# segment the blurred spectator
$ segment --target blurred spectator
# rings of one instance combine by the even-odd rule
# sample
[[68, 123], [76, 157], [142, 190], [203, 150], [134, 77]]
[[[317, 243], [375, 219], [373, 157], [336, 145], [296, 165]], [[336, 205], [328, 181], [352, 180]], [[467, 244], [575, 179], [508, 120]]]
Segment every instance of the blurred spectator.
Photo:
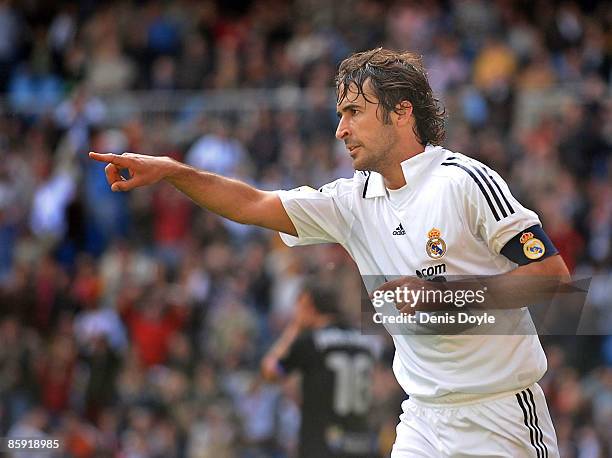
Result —
[[76, 349], [73, 341], [67, 336], [55, 336], [50, 345], [48, 356], [40, 355], [35, 364], [40, 392], [41, 403], [47, 410], [53, 414], [58, 414], [68, 409], [71, 403], [71, 398], [74, 394], [76, 365]]
[[[41, 439], [48, 439], [49, 437], [45, 431], [48, 425], [49, 417], [47, 413], [44, 409], [36, 407], [25, 413], [21, 419], [8, 431], [7, 436], [10, 439], [22, 438]], [[28, 452], [26, 451], [20, 453], [20, 455], [29, 458], [37, 458], [41, 454], [37, 451]]]
[[238, 175], [238, 168], [247, 159], [246, 152], [240, 142], [230, 136], [229, 121], [211, 120], [210, 133], [203, 136], [190, 148], [186, 155], [186, 162], [190, 165], [194, 167], [227, 176], [234, 177]]
[[207, 85], [205, 79], [212, 71], [212, 60], [210, 47], [208, 43], [203, 37], [196, 33], [191, 33], [186, 37], [182, 53], [178, 61], [176, 71], [178, 88], [193, 90], [199, 89]]
[[59, 429], [60, 436], [63, 450], [76, 458], [88, 458], [95, 455], [98, 445], [98, 432], [94, 427], [83, 422], [75, 412], [68, 412], [61, 417], [61, 423]]
[[89, 369], [87, 384], [85, 390], [85, 407], [88, 418], [93, 421], [98, 420], [103, 408], [111, 406], [116, 398], [116, 389], [115, 385], [121, 361], [119, 356], [109, 344], [105, 336], [99, 335], [91, 339], [86, 350], [88, 352], [82, 356]]
[[70, 98], [61, 103], [56, 109], [54, 115], [56, 123], [60, 129], [65, 130], [71, 150], [76, 151], [80, 151], [87, 146], [92, 129], [103, 121], [105, 114], [105, 108], [102, 102], [98, 99], [90, 95], [86, 86], [82, 85], [75, 88], [72, 93]]
[[133, 64], [123, 56], [120, 51], [117, 39], [111, 36], [100, 43], [88, 64], [86, 72], [86, 82], [91, 90], [97, 92], [127, 89], [130, 85], [134, 77], [134, 73]]
[[254, 458], [265, 456], [275, 457], [279, 455], [278, 445], [276, 441], [279, 414], [278, 410], [280, 401], [279, 390], [275, 387], [266, 384], [257, 375], [251, 382], [247, 392], [239, 398], [236, 407], [242, 420], [243, 436], [245, 448], [245, 457]]
[[50, 157], [43, 153], [38, 158], [37, 165], [37, 184], [33, 197], [31, 219], [30, 223], [32, 232], [42, 239], [52, 239], [56, 241], [62, 238], [67, 228], [64, 217], [66, 208], [72, 199], [76, 190], [76, 183], [74, 178], [67, 170], [53, 170]]
[[154, 289], [137, 300], [135, 304], [126, 303], [121, 311], [122, 318], [125, 322], [138, 355], [140, 364], [147, 368], [164, 362], [167, 355], [169, 342], [172, 337], [183, 325], [185, 318], [185, 311], [180, 309], [181, 306], [169, 306], [166, 297], [166, 291]]
[[23, 32], [22, 25], [16, 12], [9, 0], [3, 0], [0, 3], [0, 92], [6, 91], [6, 83], [11, 72], [11, 68], [18, 58], [19, 50], [21, 43]]
[[229, 458], [236, 457], [234, 443], [237, 433], [236, 429], [229, 417], [229, 406], [221, 404], [217, 405], [212, 405], [206, 409], [202, 417], [197, 419], [190, 427], [188, 438], [187, 453], [187, 458], [206, 458], [210, 457]]
[[445, 94], [451, 90], [466, 82], [469, 74], [469, 67], [467, 63], [460, 53], [459, 43], [455, 37], [443, 35], [437, 38], [438, 44], [435, 49], [435, 53], [429, 58], [426, 64], [429, 69], [428, 75], [430, 84], [435, 93], [440, 94]]
[[81, 346], [86, 347], [99, 339], [103, 339], [105, 344], [111, 347], [112, 351], [119, 352], [124, 350], [127, 344], [127, 340], [125, 334], [125, 329], [116, 311], [109, 307], [98, 307], [96, 301], [75, 316], [74, 331], [76, 340]]
[[167, 261], [169, 265], [176, 267], [179, 263], [179, 257], [185, 254], [183, 247], [184, 241], [189, 237], [192, 220], [193, 206], [186, 197], [167, 184], [162, 184], [155, 190], [152, 198], [153, 222], [153, 236], [155, 243], [158, 248], [160, 256]]

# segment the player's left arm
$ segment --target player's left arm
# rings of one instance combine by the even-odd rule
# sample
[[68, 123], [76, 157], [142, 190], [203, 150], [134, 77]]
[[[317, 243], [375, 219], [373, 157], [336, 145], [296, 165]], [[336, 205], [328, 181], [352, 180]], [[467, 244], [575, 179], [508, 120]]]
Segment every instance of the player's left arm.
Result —
[[[569, 284], [571, 280], [569, 271], [561, 256], [557, 253], [542, 260], [522, 265], [511, 271], [504, 274], [481, 278], [471, 286], [466, 284], [466, 289], [486, 289], [487, 300], [482, 304], [482, 308], [495, 308], [499, 309], [520, 308], [532, 304], [552, 301], [556, 295], [573, 289]], [[452, 288], [461, 288], [461, 282]]]
[[558, 279], [561, 282], [570, 280], [570, 273], [566, 264], [561, 255], [558, 253], [539, 262], [535, 262], [520, 266], [505, 275], [514, 276], [524, 276], [528, 277], [533, 276], [544, 276]]
[[[459, 292], [463, 298], [468, 291], [477, 296], [481, 292], [485, 292], [483, 302], [471, 302], [470, 307], [486, 309], [506, 309], [521, 308], [531, 304], [551, 302], [557, 294], [573, 291], [570, 282], [570, 273], [560, 254], [556, 253], [541, 260], [524, 264], [509, 272], [502, 274], [440, 283], [413, 277], [406, 277], [384, 284], [379, 290], [394, 290], [398, 287], [416, 291], [437, 290]], [[396, 301], [396, 306], [400, 312], [410, 314], [417, 311], [454, 310], [454, 306], [445, 302], [441, 303], [423, 301], [418, 303]]]
[[[419, 278], [407, 277], [382, 285], [381, 290], [392, 290], [398, 286], [414, 290], [450, 290], [462, 294], [486, 291], [486, 301], [473, 304], [483, 308], [520, 308], [532, 304], [551, 301], [555, 296], [566, 289], [571, 292], [569, 271], [558, 251], [544, 230], [536, 213], [524, 207], [514, 198], [505, 182], [493, 171], [475, 163], [462, 164], [471, 171], [472, 175], [465, 174], [454, 193], [467, 225], [467, 230], [488, 246], [491, 252], [504, 257], [516, 265], [515, 269], [503, 274], [484, 276], [475, 276], [470, 279], [442, 283], [427, 281]], [[417, 310], [449, 309], [448, 304], [424, 303], [396, 304], [397, 308], [404, 313], [413, 313]]]
[[[482, 277], [476, 279], [488, 293], [488, 299], [482, 306], [500, 308], [519, 308], [531, 304], [552, 300], [566, 285], [570, 280], [569, 271], [558, 250], [546, 233], [536, 213], [522, 205], [512, 194], [507, 184], [498, 173], [482, 165], [474, 162], [467, 165], [474, 173], [476, 180], [466, 174], [462, 193], [457, 192], [466, 222], [470, 231], [487, 245], [492, 252], [504, 257], [516, 265], [514, 269], [504, 274]], [[454, 289], [463, 287], [459, 282], [450, 287]]]

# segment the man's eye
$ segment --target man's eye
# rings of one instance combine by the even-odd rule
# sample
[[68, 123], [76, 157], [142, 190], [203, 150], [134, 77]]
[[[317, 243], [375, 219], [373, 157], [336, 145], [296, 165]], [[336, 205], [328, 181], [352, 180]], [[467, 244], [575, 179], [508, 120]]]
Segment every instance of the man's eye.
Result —
[[354, 115], [358, 112], [356, 109], [350, 109], [351, 114]]

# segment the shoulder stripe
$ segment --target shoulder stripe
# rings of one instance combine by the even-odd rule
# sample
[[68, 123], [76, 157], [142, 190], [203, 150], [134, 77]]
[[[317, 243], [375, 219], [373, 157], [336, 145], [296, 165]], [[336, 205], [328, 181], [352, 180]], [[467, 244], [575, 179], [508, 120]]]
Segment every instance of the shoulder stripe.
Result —
[[368, 173], [364, 186], [363, 192], [362, 194], [362, 198], [366, 198], [367, 189], [368, 187], [369, 181], [371, 174]]
[[516, 212], [515, 211], [506, 197], [506, 196], [493, 176], [490, 175], [486, 169], [485, 170], [490, 179], [498, 190], [503, 199], [507, 206], [510, 212], [510, 214], [514, 214]]
[[466, 172], [473, 179], [480, 189], [486, 200], [497, 222], [501, 220], [497, 211], [490, 198], [483, 185], [479, 179], [470, 168], [462, 164], [457, 163], [453, 162], [444, 162], [440, 165], [447, 166], [454, 166], [460, 168]]
[[480, 168], [476, 166], [473, 167], [482, 178], [491, 192], [491, 194], [493, 197], [504, 218], [508, 216], [508, 214], [505, 207], [503, 206], [497, 193], [493, 188], [490, 182], [490, 177], [486, 176]]
[[[501, 211], [503, 219], [510, 215], [515, 213], [515, 211], [496, 180], [491, 175], [486, 167], [470, 161], [462, 161], [461, 158], [455, 156], [446, 158], [446, 161], [457, 160], [466, 166], [470, 166], [472, 170], [475, 170], [487, 186], [497, 205], [497, 208]], [[442, 164], [443, 165], [450, 165], [449, 161]], [[503, 205], [501, 200], [504, 200], [505, 206]], [[483, 190], [483, 194], [487, 194]]]

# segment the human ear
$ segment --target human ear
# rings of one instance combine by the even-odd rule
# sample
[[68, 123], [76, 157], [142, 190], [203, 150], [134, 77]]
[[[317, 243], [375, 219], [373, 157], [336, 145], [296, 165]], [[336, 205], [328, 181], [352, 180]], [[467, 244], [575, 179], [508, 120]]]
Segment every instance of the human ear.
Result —
[[396, 105], [394, 112], [396, 119], [397, 124], [400, 126], [409, 124], [410, 118], [412, 117], [413, 109], [412, 102], [405, 100]]

